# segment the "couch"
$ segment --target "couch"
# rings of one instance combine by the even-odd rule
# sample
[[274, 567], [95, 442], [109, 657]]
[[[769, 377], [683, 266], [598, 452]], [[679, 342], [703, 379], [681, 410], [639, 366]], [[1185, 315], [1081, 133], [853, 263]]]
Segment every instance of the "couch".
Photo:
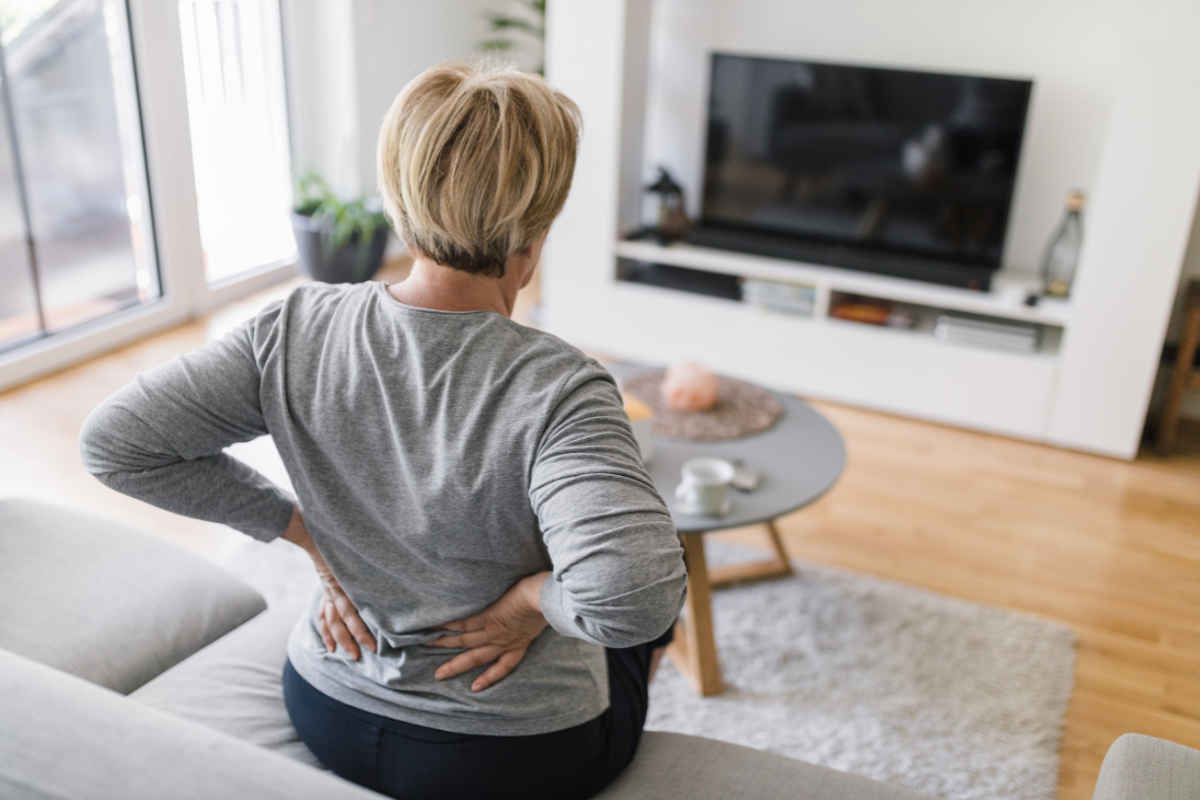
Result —
[[[210, 563], [157, 538], [104, 519], [29, 500], [9, 499], [0, 503], [0, 798], [20, 798], [247, 798], [351, 800], [380, 797], [326, 772], [295, 734], [283, 704], [280, 677], [288, 633], [303, 609], [294, 602], [270, 608], [254, 590]], [[647, 732], [634, 763], [600, 797], [604, 800], [644, 800], [742, 798], [828, 800], [929, 800], [918, 792], [739, 746], [684, 735]], [[1094, 800], [1200, 800], [1200, 752], [1149, 737], [1126, 735], [1113, 744], [1105, 762]]]

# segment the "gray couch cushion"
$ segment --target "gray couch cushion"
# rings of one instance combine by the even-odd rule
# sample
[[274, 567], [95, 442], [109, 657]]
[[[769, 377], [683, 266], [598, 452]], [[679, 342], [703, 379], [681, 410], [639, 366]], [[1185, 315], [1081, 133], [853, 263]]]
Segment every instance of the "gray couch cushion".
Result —
[[265, 609], [265, 601], [248, 586], [209, 562], [163, 540], [109, 520], [29, 500], [0, 499], [0, 606], [6, 619], [0, 627], [0, 647], [122, 693], [128, 693]]
[[1178, 744], [1138, 734], [1126, 734], [1117, 739], [1106, 754], [1095, 791], [1094, 800], [1200, 800], [1200, 752]]
[[10, 800], [85, 798], [89, 800], [209, 800], [213, 798], [242, 798], [292, 800], [377, 800], [380, 796], [327, 774], [252, 746], [215, 731], [144, 706], [79, 679], [12, 654], [0, 651], [0, 797]]
[[[280, 676], [286, 657], [287, 635], [307, 605], [295, 603], [273, 608], [198, 653], [132, 694], [130, 699], [204, 725], [315, 766], [321, 765], [295, 733], [283, 703]], [[733, 797], [842, 800], [927, 800], [919, 793], [739, 746], [678, 734], [647, 732], [634, 762], [601, 797], [607, 800], [654, 800], [662, 798], [697, 800]]]
[[736, 745], [681, 734], [646, 732], [635, 760], [596, 800], [727, 800], [732, 797], [741, 800], [931, 800], [927, 796], [912, 790]]
[[294, 603], [269, 610], [172, 668], [132, 694], [130, 698], [150, 707], [179, 716], [316, 767], [323, 766], [300, 739], [291, 723], [283, 701], [281, 678], [289, 632], [307, 605]]

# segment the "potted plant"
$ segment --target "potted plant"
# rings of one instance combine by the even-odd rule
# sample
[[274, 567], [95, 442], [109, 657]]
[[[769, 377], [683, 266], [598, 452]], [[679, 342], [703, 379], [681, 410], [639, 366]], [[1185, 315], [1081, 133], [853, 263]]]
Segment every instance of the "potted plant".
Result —
[[364, 196], [342, 203], [318, 175], [310, 172], [296, 180], [292, 219], [301, 270], [316, 280], [331, 283], [354, 283], [370, 279], [381, 266], [390, 228], [379, 204]]

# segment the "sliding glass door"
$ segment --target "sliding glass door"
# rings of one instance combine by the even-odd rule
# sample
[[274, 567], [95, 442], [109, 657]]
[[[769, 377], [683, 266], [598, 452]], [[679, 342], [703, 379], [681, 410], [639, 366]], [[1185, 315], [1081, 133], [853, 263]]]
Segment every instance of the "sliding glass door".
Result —
[[161, 291], [137, 90], [124, 0], [1, 0], [0, 9], [0, 352], [160, 298]]
[[0, 348], [38, 336], [44, 328], [42, 317], [38, 277], [33, 264], [24, 204], [9, 137], [8, 125], [0, 126]]
[[0, 0], [0, 390], [102, 353], [294, 275], [295, 247], [290, 224], [291, 184], [279, 0]]

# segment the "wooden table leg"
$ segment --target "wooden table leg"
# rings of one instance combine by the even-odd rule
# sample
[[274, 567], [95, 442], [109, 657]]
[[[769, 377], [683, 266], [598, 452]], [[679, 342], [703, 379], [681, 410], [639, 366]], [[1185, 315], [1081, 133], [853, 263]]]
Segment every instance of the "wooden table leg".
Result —
[[698, 695], [707, 697], [721, 694], [723, 683], [714, 639], [710, 587], [702, 534], [689, 534], [681, 537], [687, 561], [688, 573], [688, 593], [686, 601], [686, 622], [680, 621], [676, 626], [675, 638], [667, 651], [675, 665], [686, 678]]
[[1163, 410], [1160, 415], [1156, 446], [1159, 456], [1166, 456], [1170, 454], [1175, 438], [1183, 401], [1189, 386], [1194, 385], [1193, 364], [1197, 348], [1200, 344], [1200, 280], [1194, 280], [1188, 284], [1185, 297], [1185, 323]]
[[774, 522], [768, 522], [766, 526], [773, 555], [771, 559], [717, 567], [708, 570], [708, 582], [710, 586], [715, 587], [738, 581], [780, 576], [790, 574], [792, 570]]

